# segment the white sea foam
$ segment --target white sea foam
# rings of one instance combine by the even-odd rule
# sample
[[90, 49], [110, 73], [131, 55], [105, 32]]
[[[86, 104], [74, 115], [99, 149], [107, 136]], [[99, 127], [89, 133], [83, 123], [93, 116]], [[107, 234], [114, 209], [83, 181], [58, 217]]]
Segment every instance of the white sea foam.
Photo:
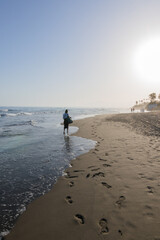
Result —
[[29, 112], [22, 112], [17, 115], [26, 115], [31, 116], [33, 114]]
[[67, 176], [67, 173], [63, 171], [62, 174], [62, 176]]
[[[4, 113], [0, 114], [0, 117], [6, 117], [4, 116], [8, 117], [12, 117], [24, 115], [29, 116], [33, 115], [31, 114], [33, 113], [25, 112], [21, 112], [17, 113]], [[3, 110], [3, 112], [4, 112], [4, 111]], [[6, 110], [6, 112], [7, 112], [7, 111]]]
[[[26, 206], [25, 205], [21, 205], [21, 209], [19, 210], [19, 214], [22, 214], [25, 210], [26, 212]], [[32, 195], [33, 195], [33, 194], [32, 193]]]
[[0, 109], [0, 112], [8, 112], [8, 109]]
[[77, 120], [86, 118], [91, 117], [93, 117], [98, 114], [92, 114], [84, 115], [86, 114], [82, 115], [78, 115], [73, 118], [73, 120]]
[[4, 238], [3, 237], [9, 234], [9, 233], [8, 229], [7, 231], [4, 231], [0, 233], [0, 240]]
[[7, 113], [6, 116], [13, 117], [17, 116], [17, 114], [13, 113]]
[[35, 126], [37, 123], [38, 122], [32, 120], [30, 121], [29, 122], [31, 126]]
[[86, 149], [84, 147], [80, 147], [80, 150], [83, 151]]

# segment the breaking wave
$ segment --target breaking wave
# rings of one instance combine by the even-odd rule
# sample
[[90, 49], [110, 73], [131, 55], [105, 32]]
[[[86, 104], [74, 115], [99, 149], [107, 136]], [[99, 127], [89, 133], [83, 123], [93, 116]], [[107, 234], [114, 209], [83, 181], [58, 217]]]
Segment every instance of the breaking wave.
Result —
[[[26, 112], [20, 112], [16, 113], [1, 113], [0, 116], [1, 117], [14, 117], [23, 115], [30, 116], [32, 115], [32, 113]], [[1, 110], [0, 113], [1, 112], [2, 112]], [[4, 112], [5, 111], [3, 111], [3, 112]]]

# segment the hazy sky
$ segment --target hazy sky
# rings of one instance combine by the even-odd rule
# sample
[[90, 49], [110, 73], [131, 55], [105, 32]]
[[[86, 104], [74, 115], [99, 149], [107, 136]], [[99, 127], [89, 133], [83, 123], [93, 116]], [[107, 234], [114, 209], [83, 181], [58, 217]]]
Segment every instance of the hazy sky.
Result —
[[13, 0], [0, 0], [0, 106], [25, 106], [96, 107], [129, 107], [135, 103], [135, 101], [146, 97], [152, 92], [160, 93], [160, 0]]

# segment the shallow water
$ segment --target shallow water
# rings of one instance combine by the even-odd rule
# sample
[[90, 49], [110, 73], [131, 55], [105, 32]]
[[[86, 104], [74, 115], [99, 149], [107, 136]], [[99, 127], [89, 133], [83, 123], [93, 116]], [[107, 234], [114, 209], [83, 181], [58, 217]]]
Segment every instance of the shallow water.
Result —
[[[62, 116], [64, 109], [60, 108], [0, 108], [0, 168], [1, 172], [0, 177], [0, 229], [1, 235], [6, 234], [13, 226], [18, 216], [25, 210], [27, 205], [36, 198], [48, 192], [56, 181], [58, 177], [62, 175], [64, 170], [68, 167], [71, 160], [95, 147], [95, 142], [91, 140], [86, 139], [73, 136], [67, 137], [63, 136], [63, 127], [59, 124], [63, 121]], [[103, 109], [70, 109], [70, 115], [75, 119], [82, 118], [93, 115], [111, 112], [111, 110]], [[70, 133], [77, 131], [76, 127], [70, 127]]]

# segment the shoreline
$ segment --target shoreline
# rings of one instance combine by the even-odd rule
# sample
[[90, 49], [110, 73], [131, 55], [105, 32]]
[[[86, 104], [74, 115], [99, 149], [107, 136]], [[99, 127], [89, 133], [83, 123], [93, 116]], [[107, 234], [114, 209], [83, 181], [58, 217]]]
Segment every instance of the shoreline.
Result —
[[[159, 213], [160, 213], [159, 200], [160, 193], [159, 186], [160, 155], [158, 146], [159, 136], [155, 134], [159, 127], [158, 117], [158, 113], [144, 114], [135, 114], [99, 115], [91, 118], [76, 120], [74, 125], [78, 126], [79, 130], [72, 135], [91, 139], [97, 142], [95, 148], [71, 161], [72, 168], [66, 169], [66, 176], [60, 177], [51, 191], [33, 202], [27, 207], [27, 211], [20, 216], [15, 226], [5, 238], [7, 240], [25, 240], [58, 239], [63, 240], [74, 239], [79, 240], [84, 239], [127, 239], [156, 240], [160, 238], [159, 224], [160, 220]], [[146, 125], [153, 125], [150, 128], [150, 135], [146, 136]]]

